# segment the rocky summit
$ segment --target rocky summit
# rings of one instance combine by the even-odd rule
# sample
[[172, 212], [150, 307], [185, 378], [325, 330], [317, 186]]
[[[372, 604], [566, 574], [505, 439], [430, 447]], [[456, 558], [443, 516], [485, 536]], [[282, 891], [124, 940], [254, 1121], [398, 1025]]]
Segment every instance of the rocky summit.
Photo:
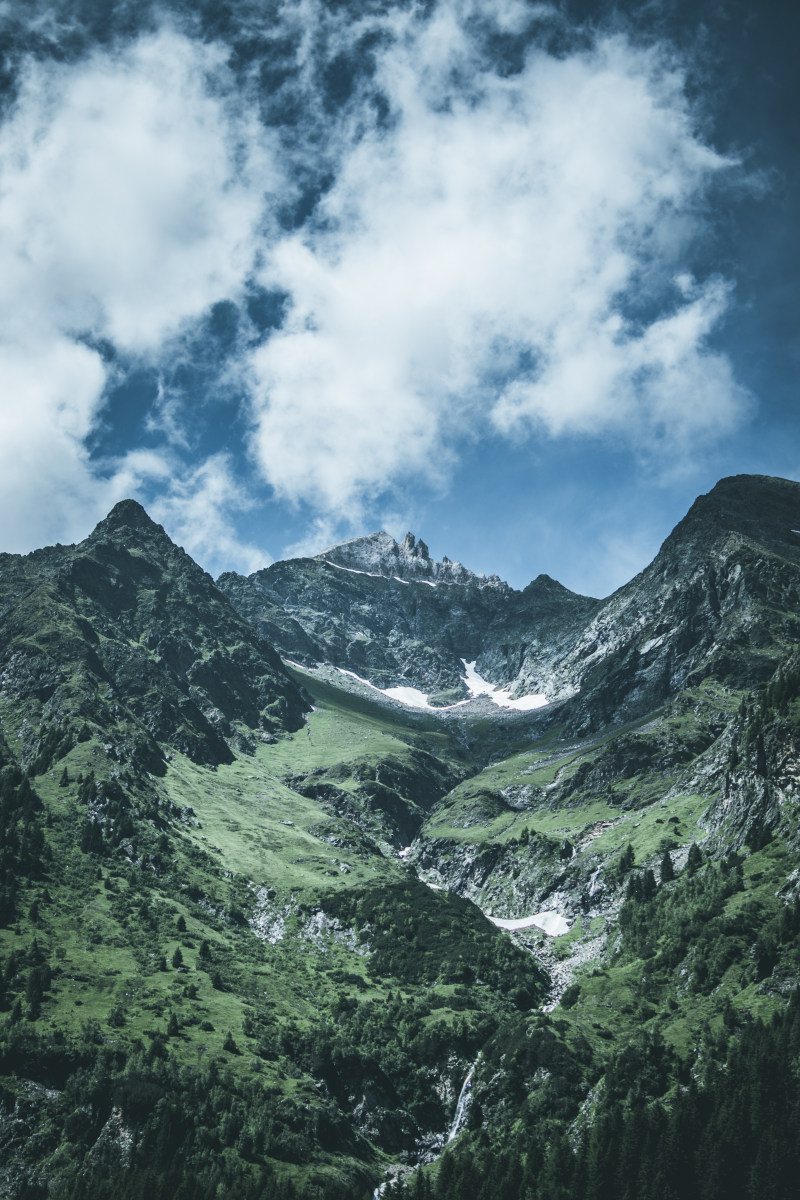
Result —
[[453, 562], [445, 556], [441, 561], [431, 559], [427, 545], [409, 532], [399, 544], [385, 532], [381, 531], [374, 534], [349, 540], [332, 547], [315, 556], [318, 560], [350, 570], [407, 581], [421, 580], [431, 584], [463, 584], [481, 587], [508, 588], [497, 575], [485, 576], [477, 575], [457, 562]]
[[645, 570], [607, 599], [578, 596], [541, 573], [522, 591], [431, 554], [422, 540], [379, 532], [253, 573], [211, 579], [133, 500], [120, 503], [81, 544], [0, 557], [0, 1187], [3, 1197], [326, 1199], [403, 1195], [431, 1200], [744, 1199], [794, 1196], [800, 1163], [800, 1003], [800, 483], [740, 475], [699, 498]]

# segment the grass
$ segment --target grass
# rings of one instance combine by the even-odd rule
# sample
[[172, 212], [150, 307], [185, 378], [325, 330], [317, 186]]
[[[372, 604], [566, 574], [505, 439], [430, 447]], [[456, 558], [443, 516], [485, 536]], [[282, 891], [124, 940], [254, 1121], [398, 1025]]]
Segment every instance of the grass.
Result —
[[677, 796], [647, 809], [616, 815], [614, 827], [603, 832], [593, 841], [592, 851], [607, 857], [630, 843], [633, 847], [637, 865], [647, 862], [663, 852], [663, 843], [667, 840], [673, 842], [676, 848], [705, 838], [706, 832], [699, 824], [702, 815], [708, 807], [709, 797], [691, 795]]
[[[682, 847], [706, 837], [700, 822], [711, 798], [675, 786], [682, 767], [661, 768], [659, 755], [693, 741], [711, 708], [729, 713], [739, 696], [705, 686], [681, 697], [657, 727], [641, 724], [577, 746], [559, 741], [560, 733], [523, 745], [510, 722], [475, 721], [469, 727], [425, 713], [407, 714], [300, 670], [292, 672], [315, 702], [303, 728], [211, 770], [171, 751], [165, 777], [145, 781], [128, 796], [137, 814], [133, 865], [119, 853], [102, 860], [79, 852], [76, 835], [86, 811], [76, 801], [77, 786], [59, 787], [61, 771], [107, 778], [118, 769], [96, 742], [80, 743], [34, 783], [49, 814], [54, 866], [47, 881], [28, 886], [17, 927], [0, 931], [0, 955], [30, 946], [34, 935], [47, 950], [55, 978], [33, 1027], [79, 1039], [94, 1027], [104, 1044], [149, 1045], [176, 1019], [179, 1031], [168, 1038], [170, 1052], [189, 1067], [217, 1059], [237, 1080], [257, 1080], [300, 1108], [322, 1103], [309, 1067], [293, 1051], [300, 1038], [334, 1035], [343, 1012], [358, 1033], [362, 1013], [380, 1014], [402, 994], [402, 1011], [415, 1014], [413, 1032], [399, 1020], [364, 1051], [381, 1056], [381, 1070], [408, 1072], [403, 1053], [414, 1035], [461, 1061], [472, 1025], [509, 1020], [513, 1000], [481, 983], [469, 987], [403, 974], [401, 947], [418, 932], [414, 895], [402, 920], [388, 930], [381, 968], [347, 942], [349, 923], [375, 939], [360, 917], [322, 927], [314, 923], [331, 895], [343, 896], [360, 913], [369, 897], [410, 880], [408, 869], [381, 837], [381, 813], [368, 808], [365, 785], [387, 771], [408, 777], [392, 794], [412, 808], [420, 771], [438, 762], [441, 780], [461, 780], [435, 804], [423, 827], [425, 840], [442, 839], [441, 868], [459, 870], [461, 847], [499, 848], [508, 892], [493, 899], [524, 904], [527, 870], [531, 894], [556, 872], [569, 871], [568, 888], [576, 898], [593, 872], [632, 844], [637, 868], [656, 865], [666, 843]], [[720, 1030], [726, 995], [738, 1011], [766, 1015], [781, 1001], [746, 975], [747, 964], [736, 960], [712, 995], [689, 995], [678, 977], [653, 980], [650, 961], [614, 961], [608, 956], [576, 969], [579, 994], [574, 1006], [553, 1014], [576, 1053], [585, 1039], [596, 1065], [605, 1063], [636, 1030], [657, 1027], [680, 1056], [691, 1056], [704, 1030]], [[725, 912], [731, 916], [757, 902], [768, 916], [778, 909], [776, 894], [792, 867], [778, 839], [745, 861], [746, 890], [728, 897]], [[576, 919], [567, 935], [539, 940], [557, 960], [570, 960], [585, 941], [616, 929], [611, 910], [603, 915]], [[621, 750], [633, 756], [634, 772], [598, 788], [604, 766]], [[479, 770], [455, 735], [465, 732], [495, 759]], [[247, 925], [258, 913], [283, 934], [272, 945]], [[446, 926], [444, 896], [437, 935], [455, 943], [457, 925]], [[42, 898], [37, 924], [28, 913], [34, 896]], [[567, 840], [576, 851], [560, 860], [560, 843]], [[223, 1049], [230, 1032], [240, 1053]], [[180, 970], [171, 965], [176, 949], [184, 956]], [[335, 798], [353, 801], [343, 816]]]
[[[345, 851], [334, 849], [309, 831], [324, 821], [328, 827], [336, 824], [317, 801], [303, 797], [276, 778], [274, 758], [269, 754], [271, 747], [260, 747], [252, 758], [241, 758], [229, 766], [221, 766], [212, 774], [176, 755], [164, 782], [165, 793], [174, 804], [192, 808], [201, 826], [188, 828], [185, 836], [202, 850], [218, 853], [221, 863], [236, 864], [236, 870], [260, 886], [272, 887], [285, 894], [330, 887], [332, 877], [341, 885], [363, 884], [376, 878], [379, 872], [401, 873], [402, 867], [384, 859], [371, 863]], [[340, 870], [343, 862], [348, 872]]]

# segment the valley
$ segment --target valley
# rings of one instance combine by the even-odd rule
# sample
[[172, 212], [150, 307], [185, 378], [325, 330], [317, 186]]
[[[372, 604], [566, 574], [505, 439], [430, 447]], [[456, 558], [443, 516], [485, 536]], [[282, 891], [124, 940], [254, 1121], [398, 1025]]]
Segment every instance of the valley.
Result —
[[788, 1196], [798, 1163], [800, 906], [800, 484], [742, 475], [701, 496], [646, 570], [605, 601], [577, 596], [542, 574], [521, 593], [448, 560], [436, 564], [413, 534], [399, 544], [383, 532], [254, 573], [210, 579], [132, 500], [121, 503], [83, 543], [0, 558], [0, 1193], [12, 1200], [83, 1197], [227, 1197], [334, 1200], [396, 1194], [438, 1200]]

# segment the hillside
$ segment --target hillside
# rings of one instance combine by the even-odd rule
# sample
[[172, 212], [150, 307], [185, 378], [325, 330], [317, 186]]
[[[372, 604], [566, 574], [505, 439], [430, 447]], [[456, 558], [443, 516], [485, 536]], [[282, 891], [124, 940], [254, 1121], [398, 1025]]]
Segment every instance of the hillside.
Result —
[[798, 1006], [792, 999], [800, 966], [799, 778], [800, 712], [800, 484], [760, 477], [735, 477], [698, 500], [643, 573], [605, 601], [576, 596], [543, 575], [521, 592], [448, 561], [434, 563], [422, 542], [377, 534], [255, 573], [212, 581], [132, 500], [120, 503], [82, 544], [0, 557], [0, 1193], [16, 1200], [31, 1197], [370, 1197], [375, 1187], [435, 1198], [790, 1196], [798, 1160]]

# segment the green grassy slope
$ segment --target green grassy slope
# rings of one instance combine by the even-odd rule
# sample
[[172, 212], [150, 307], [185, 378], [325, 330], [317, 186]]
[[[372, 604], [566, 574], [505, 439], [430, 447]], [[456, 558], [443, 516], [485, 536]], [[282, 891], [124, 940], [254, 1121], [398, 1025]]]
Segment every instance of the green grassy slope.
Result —
[[[14, 1200], [76, 1197], [366, 1199], [385, 1171], [405, 1173], [406, 1187], [439, 1200], [625, 1195], [662, 1200], [724, 1197], [731, 1171], [703, 1176], [702, 1158], [717, 1139], [746, 1181], [729, 1195], [780, 1197], [791, 1157], [797, 1044], [790, 1000], [800, 969], [799, 809], [800, 655], [792, 646], [796, 607], [791, 557], [762, 555], [746, 586], [701, 575], [702, 655], [693, 629], [675, 629], [667, 676], [650, 679], [659, 707], [612, 725], [578, 699], [534, 713], [406, 711], [317, 672], [285, 667], [192, 562], [136, 508], [124, 510], [83, 544], [0, 561], [0, 1194]], [[569, 933], [501, 932], [485, 917], [522, 917], [545, 911], [568, 919]], [[725, 1125], [757, 1131], [770, 1153], [736, 1159]], [[738, 1079], [747, 1097], [781, 1096], [785, 1118], [757, 1099], [730, 1111], [724, 1079]], [[735, 610], [735, 655], [718, 657], [723, 592]], [[611, 673], [620, 688], [651, 669], [635, 649]], [[472, 1067], [470, 1102], [453, 1130], [459, 1093]], [[692, 1148], [690, 1175], [677, 1171], [681, 1135]], [[782, 1133], [770, 1143], [766, 1113]]]
[[[383, 1159], [443, 1139], [469, 1062], [490, 1032], [510, 1014], [542, 997], [547, 983], [537, 965], [465, 901], [433, 892], [415, 879], [390, 843], [394, 820], [373, 787], [384, 771], [398, 806], [416, 810], [452, 782], [461, 752], [440, 729], [404, 725], [398, 716], [320, 684], [307, 727], [212, 770], [168, 750], [166, 772], [139, 788], [121, 783], [109, 752], [92, 739], [80, 742], [30, 782], [35, 825], [42, 835], [40, 861], [24, 876], [14, 855], [6, 856], [8, 892], [1, 946], [0, 1077], [8, 1120], [0, 1128], [10, 1167], [4, 1178], [11, 1195], [24, 1170], [38, 1187], [75, 1185], [84, 1172], [101, 1193], [128, 1152], [157, 1194], [170, 1194], [177, 1168], [198, 1187], [244, 1188], [249, 1178], [280, 1188], [282, 1179], [327, 1194], [365, 1194]], [[198, 1097], [220, 1077], [219, 1102], [189, 1137], [180, 1095]], [[24, 1139], [11, 1117], [33, 1086], [37, 1089]], [[176, 1113], [173, 1135], [158, 1133], [164, 1105]], [[8, 766], [9, 789], [29, 786]], [[98, 1140], [109, 1143], [101, 1162], [92, 1158]], [[92, 1078], [92, 1102], [81, 1094]]]

